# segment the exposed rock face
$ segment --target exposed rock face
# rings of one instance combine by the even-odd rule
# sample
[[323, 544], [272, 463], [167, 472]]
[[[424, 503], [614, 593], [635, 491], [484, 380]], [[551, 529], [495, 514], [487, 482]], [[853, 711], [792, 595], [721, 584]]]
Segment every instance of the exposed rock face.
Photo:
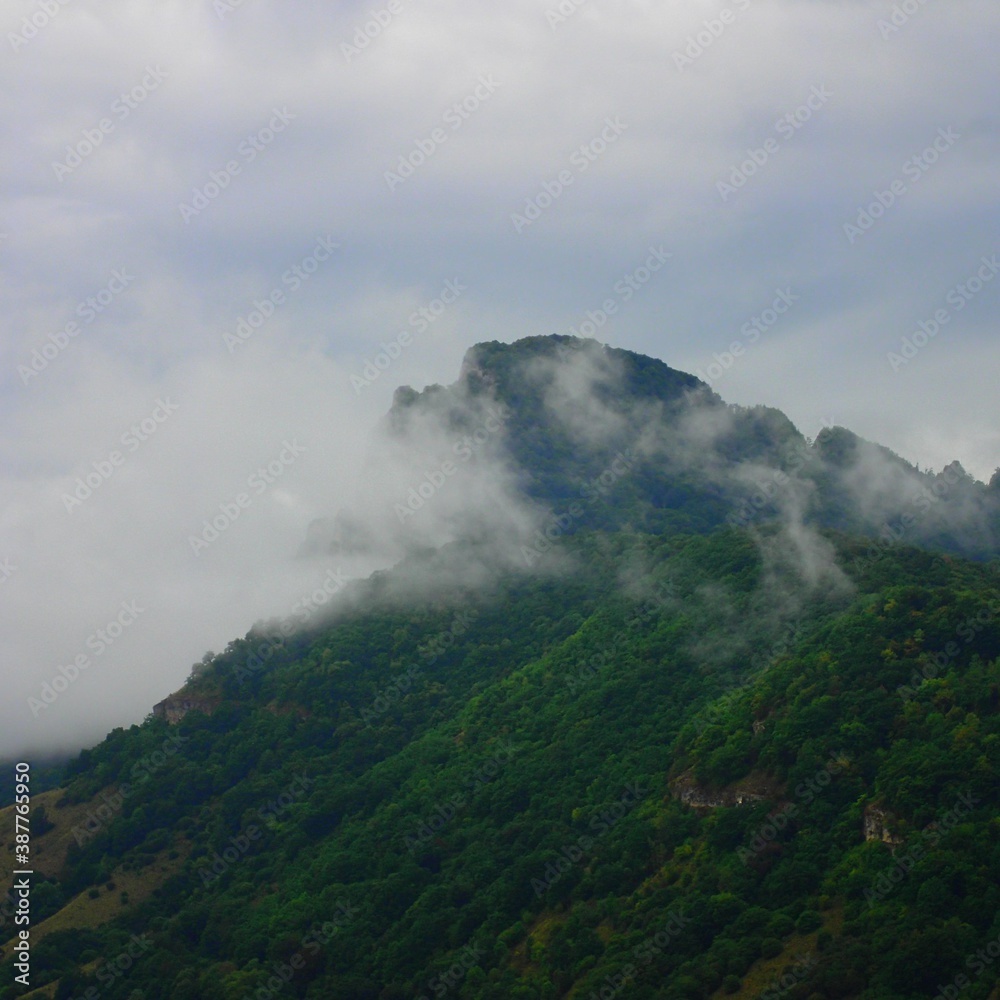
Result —
[[723, 807], [730, 807], [760, 801], [765, 797], [753, 793], [737, 792], [731, 789], [725, 789], [714, 792], [695, 786], [677, 789], [679, 800], [695, 809], [709, 809]]
[[176, 724], [190, 711], [200, 711], [210, 716], [219, 703], [218, 699], [199, 698], [173, 695], [152, 706], [153, 715], [158, 718], [165, 718], [169, 725]]
[[734, 807], [780, 797], [780, 790], [775, 783], [760, 775], [752, 774], [722, 789], [711, 789], [698, 784], [689, 772], [677, 777], [671, 784], [671, 789], [674, 796], [685, 804], [696, 810], [706, 810], [723, 807]]
[[880, 806], [870, 803], [864, 808], [863, 819], [863, 828], [865, 841], [879, 840], [893, 847], [902, 842], [902, 838], [893, 833], [891, 828], [895, 819], [892, 813]]

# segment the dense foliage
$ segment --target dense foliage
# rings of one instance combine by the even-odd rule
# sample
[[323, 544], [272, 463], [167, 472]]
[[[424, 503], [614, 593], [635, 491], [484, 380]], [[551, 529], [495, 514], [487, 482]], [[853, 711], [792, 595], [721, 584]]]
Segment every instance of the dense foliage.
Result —
[[[173, 728], [156, 719], [114, 734], [74, 762], [61, 808], [128, 786], [117, 812], [73, 848], [60, 878], [46, 884], [52, 907], [173, 853], [176, 869], [148, 898], [99, 927], [51, 933], [34, 952], [36, 981], [60, 980], [56, 996], [173, 998], [265, 996], [535, 998], [620, 991], [641, 1000], [702, 997], [737, 989], [755, 963], [777, 959], [790, 997], [926, 998], [965, 973], [969, 1000], [986, 997], [998, 979], [988, 946], [996, 938], [1000, 864], [996, 812], [1000, 759], [999, 582], [990, 568], [899, 547], [868, 560], [860, 544], [838, 539], [839, 564], [852, 569], [853, 585], [807, 587], [777, 529], [757, 535], [728, 528], [707, 536], [581, 535], [561, 542], [560, 557], [576, 560], [573, 576], [510, 576], [487, 595], [452, 591], [414, 606], [385, 595], [323, 627], [285, 640], [262, 626], [199, 669], [188, 690], [220, 701], [211, 717], [195, 711]], [[110, 974], [134, 933], [145, 946], [125, 973]], [[875, 809], [891, 843], [864, 838], [865, 816]]]

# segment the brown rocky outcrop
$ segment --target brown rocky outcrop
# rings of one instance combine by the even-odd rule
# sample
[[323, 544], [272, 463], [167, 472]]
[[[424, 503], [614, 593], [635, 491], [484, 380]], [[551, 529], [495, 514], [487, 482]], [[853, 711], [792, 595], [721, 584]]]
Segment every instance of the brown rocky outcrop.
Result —
[[883, 807], [874, 803], [869, 803], [865, 808], [863, 814], [863, 833], [866, 841], [878, 840], [893, 847], [901, 843], [903, 838], [894, 833], [892, 828], [895, 822], [895, 816]]
[[722, 788], [709, 788], [698, 783], [690, 772], [685, 772], [672, 781], [670, 785], [673, 796], [696, 810], [708, 810], [716, 808], [746, 805], [765, 800], [771, 801], [780, 798], [781, 789], [777, 783], [760, 774], [751, 774], [740, 780]]
[[155, 717], [164, 719], [170, 724], [177, 724], [189, 711], [200, 711], [210, 716], [218, 706], [220, 699], [178, 695], [172, 695], [153, 706], [152, 712]]

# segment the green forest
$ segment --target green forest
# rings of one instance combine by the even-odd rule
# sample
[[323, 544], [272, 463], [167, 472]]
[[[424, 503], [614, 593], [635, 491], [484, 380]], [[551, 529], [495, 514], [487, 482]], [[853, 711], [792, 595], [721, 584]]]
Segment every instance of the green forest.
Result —
[[[287, 642], [271, 639], [266, 666], [253, 669], [264, 634], [252, 633], [199, 667], [188, 691], [219, 702], [210, 715], [194, 710], [173, 727], [155, 718], [111, 735], [71, 764], [48, 820], [82, 803], [93, 818], [77, 824], [63, 870], [35, 887], [35, 926], [78, 896], [114, 896], [121, 915], [94, 927], [54, 930], [35, 945], [34, 968], [58, 998], [343, 997], [589, 997], [607, 991], [640, 999], [726, 996], [924, 998], [967, 977], [963, 997], [986, 998], [995, 987], [1000, 869], [997, 809], [1000, 580], [995, 568], [901, 547], [865, 564], [861, 544], [833, 537], [842, 565], [863, 567], [837, 594], [816, 592], [784, 618], [774, 608], [796, 585], [796, 566], [766, 561], [761, 539], [732, 528], [708, 536], [578, 535], [561, 543], [581, 569], [573, 578], [508, 578], [489, 596], [455, 593], [418, 607], [393, 607], [393, 599]], [[141, 902], [129, 903], [113, 882], [166, 860], [166, 876]]]

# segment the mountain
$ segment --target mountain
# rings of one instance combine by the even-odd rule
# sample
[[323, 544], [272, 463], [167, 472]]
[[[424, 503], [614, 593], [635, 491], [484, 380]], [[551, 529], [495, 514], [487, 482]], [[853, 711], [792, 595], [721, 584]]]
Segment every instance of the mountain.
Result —
[[1000, 753], [1000, 563], [996, 560], [997, 492], [953, 465], [934, 476], [838, 427], [807, 441], [778, 410], [728, 406], [704, 384], [649, 357], [558, 336], [474, 347], [453, 386], [399, 390], [372, 447], [365, 483], [353, 505], [310, 527], [307, 549], [398, 556], [393, 568], [338, 587], [321, 614], [261, 623], [192, 670], [191, 679], [141, 724], [117, 731], [67, 765], [61, 785], [34, 797], [31, 994], [14, 984], [15, 895], [0, 905], [4, 998], [22, 995], [187, 1000], [213, 997], [396, 998], [755, 998], [891, 1000], [995, 997], [1000, 969], [1000, 849], [996, 846]]
[[[839, 427], [824, 428], [813, 442], [804, 437], [784, 414], [772, 408], [727, 405], [706, 384], [655, 359], [574, 337], [553, 336], [478, 345], [467, 352], [458, 381], [448, 387], [400, 388], [375, 444], [366, 479], [374, 487], [333, 518], [312, 524], [307, 549], [346, 553], [380, 547], [401, 555], [418, 545], [502, 533], [545, 518], [576, 500], [584, 508], [573, 527], [638, 530], [652, 533], [709, 531], [727, 523], [742, 526], [781, 517], [870, 537], [881, 543], [907, 542], [979, 559], [993, 557], [1000, 547], [1000, 476], [989, 486], [976, 481], [956, 461], [937, 474], [921, 471], [892, 452]], [[421, 493], [444, 494], [446, 485], [455, 499], [435, 496], [436, 516], [424, 514]], [[605, 502], [613, 484], [614, 503]]]

